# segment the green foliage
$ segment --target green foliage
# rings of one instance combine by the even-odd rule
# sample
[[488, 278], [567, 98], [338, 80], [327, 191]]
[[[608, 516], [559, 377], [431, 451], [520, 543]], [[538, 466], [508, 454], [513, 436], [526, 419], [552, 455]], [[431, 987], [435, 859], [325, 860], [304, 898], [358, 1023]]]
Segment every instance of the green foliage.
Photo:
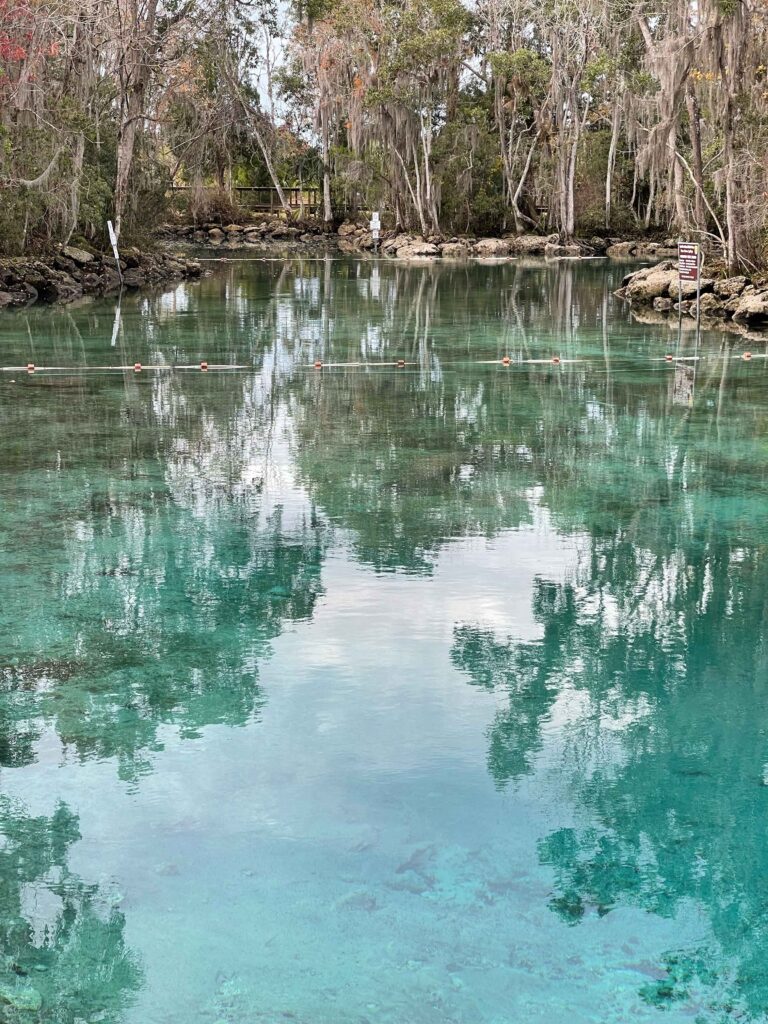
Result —
[[498, 149], [498, 139], [493, 124], [487, 97], [476, 91], [463, 92], [451, 119], [442, 130], [435, 148], [435, 159], [441, 183], [441, 204], [447, 231], [461, 233], [492, 234], [503, 230], [506, 214], [501, 161]]
[[513, 82], [529, 94], [535, 93], [546, 87], [550, 74], [550, 66], [547, 60], [530, 48], [522, 47], [511, 52], [505, 51], [494, 51], [488, 54], [488, 61], [495, 75], [507, 81]]

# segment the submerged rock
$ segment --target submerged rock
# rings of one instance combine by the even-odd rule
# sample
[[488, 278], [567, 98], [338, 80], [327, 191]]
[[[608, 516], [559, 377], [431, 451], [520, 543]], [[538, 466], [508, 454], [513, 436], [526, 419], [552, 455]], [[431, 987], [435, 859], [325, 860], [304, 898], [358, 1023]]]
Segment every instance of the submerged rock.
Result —
[[18, 1011], [36, 1013], [42, 1008], [42, 996], [38, 990], [30, 986], [25, 985], [14, 988], [9, 986], [0, 986], [0, 1003], [7, 1005]]

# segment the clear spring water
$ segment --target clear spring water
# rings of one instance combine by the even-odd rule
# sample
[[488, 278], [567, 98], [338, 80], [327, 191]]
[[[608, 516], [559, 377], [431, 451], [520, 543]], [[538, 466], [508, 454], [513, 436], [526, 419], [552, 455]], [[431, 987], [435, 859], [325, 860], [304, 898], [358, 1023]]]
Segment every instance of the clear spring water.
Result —
[[[768, 1007], [768, 364], [740, 362], [741, 339], [705, 332], [692, 409], [679, 394], [687, 382], [661, 357], [676, 346], [667, 326], [634, 323], [613, 293], [623, 269], [602, 264], [426, 266], [298, 260], [224, 264], [208, 279], [159, 296], [125, 296], [117, 321], [113, 304], [34, 310], [0, 319], [0, 363], [75, 367], [143, 364], [246, 364], [235, 370], [0, 374], [0, 1017], [4, 1022], [166, 1024], [476, 1024], [763, 1021]], [[312, 363], [407, 361], [409, 365], [312, 367]], [[482, 363], [505, 355], [547, 362]]]

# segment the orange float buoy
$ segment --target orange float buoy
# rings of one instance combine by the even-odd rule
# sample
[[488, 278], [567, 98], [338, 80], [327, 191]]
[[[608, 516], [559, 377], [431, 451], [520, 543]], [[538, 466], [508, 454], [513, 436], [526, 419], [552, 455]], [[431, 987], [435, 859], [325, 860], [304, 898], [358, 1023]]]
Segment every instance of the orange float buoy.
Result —
[[749, 351], [743, 353], [743, 357], [741, 357], [745, 360], [750, 360], [752, 357], [752, 353]]
[[511, 359], [509, 356], [505, 356], [501, 359], [501, 363], [505, 366], [509, 366], [511, 363]]
[[404, 368], [406, 364], [404, 360], [400, 359], [399, 359], [396, 364], [398, 368]]
[[561, 361], [559, 356], [554, 356], [552, 359], [552, 363], [556, 365], [561, 363], [559, 362]]
[[208, 363], [204, 361], [203, 360], [200, 364], [200, 370], [203, 371], [207, 371], [208, 369]]
[[142, 370], [142, 365], [140, 362], [136, 362], [135, 364], [134, 362], [134, 371], [138, 373]]
[[27, 366], [27, 372], [30, 373], [34, 373], [35, 371], [35, 364], [33, 363], [28, 363]]
[[317, 369], [321, 369], [323, 364], [322, 365], [322, 361], [318, 360], [314, 362], [314, 368]]
[[668, 363], [669, 362], [673, 361], [673, 357], [671, 354], [667, 354], [665, 355], [665, 359]]

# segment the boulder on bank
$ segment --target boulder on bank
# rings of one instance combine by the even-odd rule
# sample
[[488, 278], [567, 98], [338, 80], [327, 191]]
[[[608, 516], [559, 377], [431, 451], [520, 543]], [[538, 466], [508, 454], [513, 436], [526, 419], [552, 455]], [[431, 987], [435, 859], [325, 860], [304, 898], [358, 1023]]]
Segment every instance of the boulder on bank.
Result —
[[397, 248], [396, 253], [398, 259], [414, 259], [432, 257], [440, 255], [440, 251], [436, 244], [420, 239], [411, 239], [408, 243]]
[[[696, 299], [697, 291], [702, 295], [713, 290], [715, 283], [713, 279], [707, 278], [702, 278], [697, 289], [697, 282], [686, 281], [679, 282], [676, 272], [676, 278], [674, 286], [674, 298], [678, 297], [678, 291], [683, 299]], [[672, 295], [672, 290], [669, 294]]]
[[633, 255], [636, 247], [636, 242], [632, 241], [620, 241], [610, 244], [606, 250], [606, 255], [615, 258], [625, 258]]
[[702, 316], [707, 316], [715, 318], [725, 318], [728, 314], [723, 300], [711, 292], [702, 295], [700, 301], [700, 311]]
[[507, 240], [499, 238], [482, 238], [475, 243], [474, 248], [475, 255], [482, 257], [501, 257], [509, 255], [510, 251], [510, 244]]
[[768, 291], [758, 292], [757, 291], [740, 297], [733, 314], [733, 318], [736, 322], [757, 328], [768, 327]]
[[632, 302], [643, 304], [651, 304], [654, 299], [664, 296], [671, 296], [670, 288], [674, 284], [676, 289], [678, 282], [677, 270], [668, 263], [664, 263], [655, 267], [647, 268], [629, 275], [624, 279], [625, 285], [625, 295]]
[[440, 253], [443, 258], [464, 258], [468, 256], [469, 252], [469, 245], [464, 241], [459, 240], [454, 242], [445, 242], [440, 245]]
[[548, 242], [545, 248], [544, 253], [547, 258], [569, 258], [581, 256], [582, 252], [581, 247], [577, 244], [573, 243], [569, 244], [563, 244]]
[[746, 287], [748, 282], [746, 276], [734, 276], [715, 282], [714, 287], [715, 294], [724, 298], [730, 298], [740, 295]]
[[67, 259], [73, 262], [79, 266], [86, 266], [94, 261], [94, 256], [90, 253], [80, 248], [68, 245], [61, 250], [61, 254]]
[[560, 238], [556, 235], [543, 236], [539, 235], [526, 234], [516, 236], [509, 239], [511, 251], [517, 254], [532, 256], [537, 255], [544, 255], [547, 244], [556, 244]]

